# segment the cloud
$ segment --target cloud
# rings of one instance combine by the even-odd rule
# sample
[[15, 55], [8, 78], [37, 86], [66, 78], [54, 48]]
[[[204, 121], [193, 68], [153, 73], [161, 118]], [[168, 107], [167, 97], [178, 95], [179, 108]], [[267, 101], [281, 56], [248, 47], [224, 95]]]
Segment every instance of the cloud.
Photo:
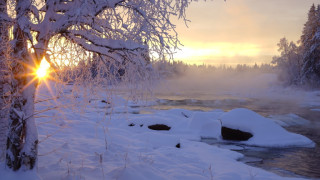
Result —
[[268, 49], [265, 49], [256, 44], [240, 43], [229, 43], [224, 42], [210, 43], [203, 43], [205, 44], [195, 42], [191, 44], [186, 44], [186, 46], [181, 48], [181, 51], [179, 51], [173, 56], [177, 60], [182, 60], [190, 64], [210, 64], [214, 65], [221, 64], [230, 64], [228, 65], [241, 64], [268, 63], [272, 61], [272, 57], [276, 54], [268, 53]]
[[[263, 63], [270, 63], [272, 58], [272, 56], [251, 56], [253, 57], [247, 56], [235, 56], [231, 57], [223, 56], [211, 56], [213, 57], [201, 58], [187, 58], [183, 61], [189, 64], [195, 64], [200, 65], [204, 63], [204, 64], [218, 66], [222, 64], [233, 67], [239, 64], [242, 64], [253, 65], [256, 63], [259, 65]], [[177, 58], [176, 60], [182, 60]]]

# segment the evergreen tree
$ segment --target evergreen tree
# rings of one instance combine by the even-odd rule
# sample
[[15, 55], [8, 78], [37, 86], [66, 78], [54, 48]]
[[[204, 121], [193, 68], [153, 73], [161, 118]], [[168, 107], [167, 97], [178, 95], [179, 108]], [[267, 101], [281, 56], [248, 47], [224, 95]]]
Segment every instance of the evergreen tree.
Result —
[[308, 15], [308, 19], [304, 26], [301, 38], [301, 45], [306, 49], [308, 49], [310, 47], [312, 38], [314, 36], [316, 29], [316, 9], [314, 4], [313, 4], [310, 9]]
[[307, 82], [312, 84], [315, 85], [319, 85], [320, 83], [320, 5], [316, 9], [314, 5], [313, 4], [309, 11], [308, 18], [307, 22], [304, 27], [303, 34], [301, 37], [302, 49], [303, 66], [302, 69], [302, 79], [301, 79], [303, 83]]

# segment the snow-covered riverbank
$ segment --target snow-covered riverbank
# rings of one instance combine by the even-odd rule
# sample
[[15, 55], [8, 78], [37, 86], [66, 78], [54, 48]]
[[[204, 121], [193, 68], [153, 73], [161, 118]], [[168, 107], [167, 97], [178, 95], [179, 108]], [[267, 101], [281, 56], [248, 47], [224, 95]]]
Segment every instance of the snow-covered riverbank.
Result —
[[[237, 109], [227, 112], [220, 110], [213, 110], [206, 112], [181, 109], [161, 110], [148, 109], [147, 103], [142, 106], [126, 101], [120, 97], [113, 95], [113, 105], [108, 104], [107, 96], [90, 101], [87, 108], [63, 107], [58, 110], [54, 109], [41, 114], [37, 120], [40, 140], [39, 151], [38, 176], [44, 180], [69, 179], [123, 179], [127, 180], [158, 179], [219, 179], [223, 180], [254, 179], [288, 179], [261, 169], [255, 168], [238, 161], [243, 155], [239, 153], [200, 142], [201, 137], [215, 138], [221, 141], [221, 124], [225, 123], [234, 128], [239, 128], [251, 132], [254, 136], [243, 144], [273, 147], [304, 146], [314, 146], [313, 142], [306, 137], [288, 132], [271, 120], [263, 117], [256, 113], [247, 109]], [[61, 106], [68, 103], [68, 99], [60, 98], [55, 101], [38, 103], [37, 110], [45, 109], [48, 104], [52, 105], [57, 103]], [[18, 179], [19, 174], [25, 178], [34, 179], [34, 174], [28, 175], [23, 173], [14, 175], [2, 169], [3, 178]], [[147, 126], [163, 124], [171, 128], [167, 131], [160, 131], [152, 130]], [[78, 95], [74, 103], [79, 104], [86, 99]], [[112, 110], [113, 114], [107, 113]]]

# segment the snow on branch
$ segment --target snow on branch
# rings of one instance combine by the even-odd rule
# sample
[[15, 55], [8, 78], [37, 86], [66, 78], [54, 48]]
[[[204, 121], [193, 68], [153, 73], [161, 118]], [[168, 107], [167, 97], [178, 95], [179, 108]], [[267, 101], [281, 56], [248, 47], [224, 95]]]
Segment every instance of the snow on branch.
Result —
[[[116, 61], [122, 62], [123, 60], [124, 53], [128, 52], [129, 51], [135, 51], [139, 49], [142, 49], [142, 46], [128, 46], [128, 48], [125, 48], [125, 46], [121, 47], [121, 44], [125, 42], [123, 42], [114, 40], [109, 41], [111, 40], [101, 39], [105, 41], [98, 42], [100, 41], [93, 41], [97, 39], [94, 39], [96, 38], [90, 39], [85, 36], [81, 36], [78, 34], [73, 35], [69, 34], [68, 33], [65, 37], [73, 42], [77, 44], [87, 51], [96, 53], [100, 55], [106, 56]], [[113, 41], [120, 46], [117, 47], [115, 46], [107, 46]]]
[[100, 47], [104, 48], [109, 52], [124, 50], [135, 50], [139, 48], [144, 48], [144, 46], [131, 40], [111, 39], [96, 36], [86, 30], [85, 31], [79, 30], [72, 30], [65, 32], [74, 40], [79, 44], [81, 44], [86, 43], [96, 47]]
[[156, 53], [160, 57], [166, 54], [170, 55], [172, 50], [177, 48], [180, 43], [177, 37], [178, 35], [175, 29], [175, 25], [171, 23], [170, 16], [177, 16], [186, 21], [185, 16], [185, 9], [190, 2], [187, 0], [152, 0], [148, 1], [108, 0], [75, 0], [71, 1], [57, 0], [43, 1], [44, 6], [37, 11], [33, 8], [31, 12], [38, 18], [38, 14], [43, 14], [39, 23], [35, 23], [31, 25], [31, 30], [38, 33], [37, 40], [41, 46], [46, 45], [50, 38], [58, 34], [60, 34], [78, 44], [88, 51], [106, 55], [115, 51], [134, 51], [140, 48], [145, 48], [148, 44], [150, 53]]

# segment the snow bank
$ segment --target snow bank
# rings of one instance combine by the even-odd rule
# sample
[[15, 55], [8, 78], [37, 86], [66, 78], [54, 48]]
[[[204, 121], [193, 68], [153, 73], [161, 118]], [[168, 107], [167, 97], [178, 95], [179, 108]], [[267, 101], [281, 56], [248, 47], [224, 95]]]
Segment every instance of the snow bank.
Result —
[[[232, 180], [261, 179], [265, 180], [288, 179], [260, 169], [249, 166], [236, 160], [244, 156], [240, 153], [199, 142], [200, 137], [212, 137], [219, 138], [221, 125], [218, 118], [224, 116], [226, 120], [234, 111], [235, 117], [247, 115], [259, 120], [260, 116], [248, 110], [236, 110], [226, 113], [220, 110], [205, 112], [180, 109], [164, 110], [154, 110], [152, 114], [117, 113], [105, 116], [102, 112], [93, 111], [94, 108], [89, 108], [84, 114], [72, 113], [66, 113], [67, 118], [71, 120], [66, 127], [61, 127], [50, 124], [39, 124], [40, 140], [46, 139], [39, 144], [39, 175], [47, 180], [64, 179], [86, 179], [90, 180], [103, 179], [135, 180], [166, 179], [206, 180], [211, 179], [224, 180], [228, 179]], [[168, 131], [157, 131], [151, 130], [146, 126], [161, 123], [173, 127]], [[127, 126], [131, 123], [137, 124], [134, 126]], [[54, 134], [54, 128], [60, 132]], [[38, 122], [45, 121], [42, 117]], [[180, 148], [175, 147], [180, 143]], [[47, 139], [48, 134], [52, 136]]]
[[0, 179], [3, 180], [42, 180], [42, 178], [37, 174], [36, 170], [28, 171], [25, 172], [23, 171], [14, 172], [10, 170], [6, 169], [2, 166], [0, 169]]
[[250, 110], [246, 109], [238, 108], [240, 109], [235, 109], [223, 114], [220, 118], [222, 122], [223, 126], [248, 132], [252, 133], [254, 136], [247, 141], [242, 141], [241, 143], [249, 145], [269, 147], [278, 147], [301, 146], [311, 146], [311, 147], [315, 145], [311, 140], [301, 135], [289, 132], [274, 122], [270, 119], [264, 117]]

